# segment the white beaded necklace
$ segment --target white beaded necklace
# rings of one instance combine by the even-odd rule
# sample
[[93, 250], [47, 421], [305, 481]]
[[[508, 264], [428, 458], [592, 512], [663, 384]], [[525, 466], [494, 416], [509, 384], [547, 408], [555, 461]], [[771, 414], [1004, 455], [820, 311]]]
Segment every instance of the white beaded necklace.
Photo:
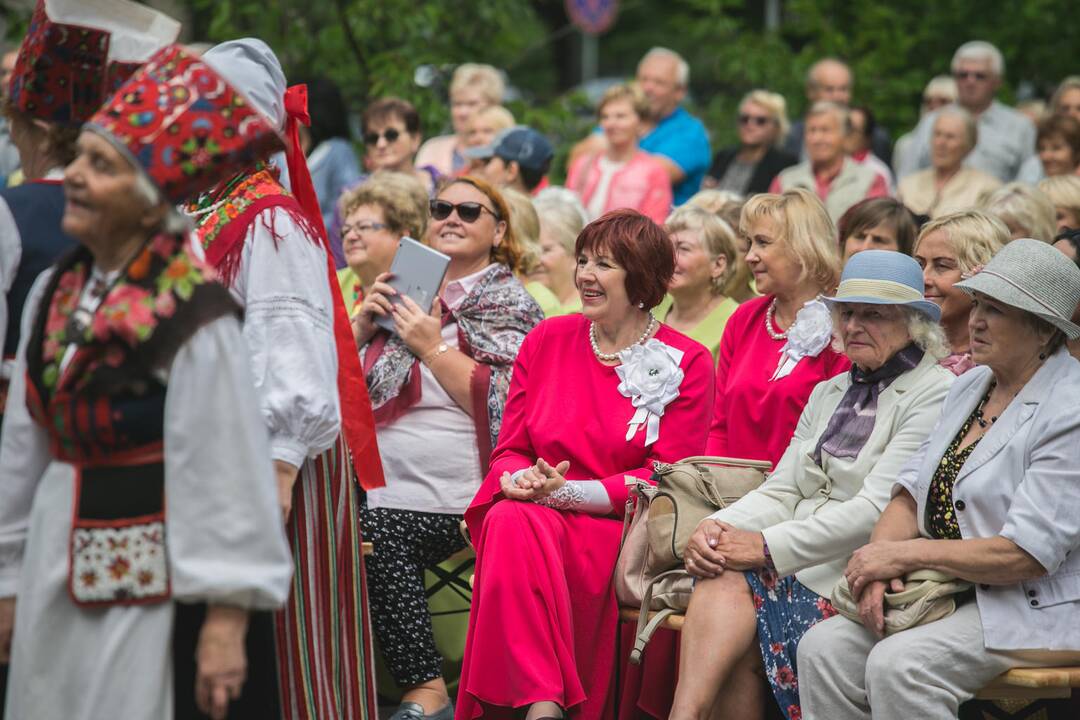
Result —
[[778, 299], [774, 297], [767, 310], [765, 317], [765, 328], [770, 337], [774, 340], [786, 340], [788, 336], [787, 331], [781, 332], [775, 328], [773, 319]]
[[595, 329], [595, 323], [590, 322], [589, 331], [589, 338], [591, 346], [595, 356], [602, 361], [611, 361], [618, 360], [620, 353], [636, 345], [643, 344], [649, 337], [657, 322], [651, 311], [648, 314], [649, 320], [642, 334], [635, 342], [623, 349], [612, 353], [605, 353], [600, 350]]
[[191, 218], [198, 218], [212, 213], [221, 207], [230, 199], [228, 195], [225, 197], [204, 208], [193, 210], [189, 210], [186, 208], [181, 208], [181, 211], [187, 216]]

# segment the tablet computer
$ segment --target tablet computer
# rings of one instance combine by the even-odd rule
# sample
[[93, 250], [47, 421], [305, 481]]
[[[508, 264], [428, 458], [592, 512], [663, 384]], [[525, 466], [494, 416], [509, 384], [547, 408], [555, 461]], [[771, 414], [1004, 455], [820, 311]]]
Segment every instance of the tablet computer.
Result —
[[[389, 298], [392, 303], [401, 303], [401, 295], [407, 295], [425, 312], [430, 312], [433, 301], [440, 288], [451, 258], [407, 236], [401, 239], [390, 269], [392, 276], [388, 284], [396, 290], [398, 294]], [[392, 316], [378, 316], [374, 319], [377, 325], [393, 332], [395, 328]]]

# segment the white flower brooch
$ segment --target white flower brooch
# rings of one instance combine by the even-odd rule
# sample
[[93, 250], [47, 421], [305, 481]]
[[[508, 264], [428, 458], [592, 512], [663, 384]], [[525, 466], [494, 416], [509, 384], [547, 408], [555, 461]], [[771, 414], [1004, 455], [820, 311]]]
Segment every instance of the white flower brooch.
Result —
[[832, 338], [833, 328], [832, 316], [827, 306], [822, 301], [815, 299], [805, 303], [798, 312], [794, 322], [787, 332], [787, 343], [781, 348], [779, 361], [771, 380], [775, 381], [790, 374], [803, 357], [817, 357], [829, 344]]
[[646, 428], [645, 446], [651, 445], [658, 439], [660, 420], [667, 405], [679, 396], [679, 387], [685, 375], [679, 365], [685, 353], [653, 338], [644, 343], [632, 346], [618, 354], [622, 364], [614, 368], [621, 382], [618, 387], [619, 392], [630, 399], [636, 410], [629, 422], [626, 440], [630, 441], [642, 426]]

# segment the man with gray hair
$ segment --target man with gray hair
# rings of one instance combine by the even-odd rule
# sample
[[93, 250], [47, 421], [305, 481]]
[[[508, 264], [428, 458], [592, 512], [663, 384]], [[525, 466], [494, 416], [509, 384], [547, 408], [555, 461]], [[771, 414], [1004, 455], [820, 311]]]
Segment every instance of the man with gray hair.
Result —
[[[809, 68], [806, 78], [806, 96], [810, 106], [819, 101], [831, 101], [847, 108], [851, 103], [853, 94], [854, 76], [850, 67], [844, 62], [836, 58], [828, 57], [817, 61]], [[798, 157], [803, 161], [807, 161], [807, 151], [803, 143], [805, 132], [805, 119], [800, 119], [793, 123], [783, 148], [784, 151]], [[886, 129], [880, 125], [876, 125], [871, 136], [871, 152], [888, 165], [891, 161], [892, 145], [890, 136]]]
[[654, 47], [639, 62], [636, 75], [637, 81], [649, 101], [654, 128], [640, 140], [640, 148], [657, 156], [668, 171], [672, 184], [675, 206], [683, 203], [700, 188], [701, 182], [711, 162], [711, 150], [704, 124], [681, 106], [686, 94], [689, 80], [689, 66], [681, 56], [668, 48]]
[[[978, 144], [965, 161], [965, 165], [984, 171], [1006, 182], [1016, 179], [1026, 161], [1035, 154], [1036, 129], [1029, 119], [1017, 111], [997, 101], [995, 97], [1004, 73], [1004, 58], [996, 47], [986, 41], [971, 41], [959, 46], [953, 57], [951, 67], [952, 74], [957, 83], [957, 103], [977, 118], [978, 127]], [[916, 155], [919, 169], [930, 166], [931, 137], [937, 112], [925, 116], [914, 131]]]
[[[643, 56], [637, 67], [636, 80], [649, 102], [651, 117], [647, 118], [651, 128], [639, 141], [639, 148], [656, 156], [668, 172], [672, 185], [674, 205], [680, 205], [700, 189], [701, 183], [711, 163], [712, 155], [708, 135], [701, 120], [691, 115], [681, 104], [686, 95], [689, 81], [689, 65], [678, 53], [664, 47], [654, 47]], [[597, 129], [571, 150], [570, 162], [580, 154], [601, 153], [606, 147], [605, 136]]]

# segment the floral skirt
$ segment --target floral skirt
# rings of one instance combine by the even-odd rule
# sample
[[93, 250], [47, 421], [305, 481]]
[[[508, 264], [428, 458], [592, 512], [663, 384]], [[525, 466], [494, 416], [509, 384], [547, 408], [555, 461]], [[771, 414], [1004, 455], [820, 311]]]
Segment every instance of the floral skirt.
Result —
[[757, 635], [761, 650], [766, 676], [778, 705], [788, 720], [801, 720], [801, 709], [799, 700], [796, 659], [798, 645], [802, 637], [813, 625], [836, 614], [829, 600], [818, 595], [801, 584], [792, 576], [779, 578], [775, 571], [767, 569], [747, 570], [744, 574], [751, 590], [757, 618]]

